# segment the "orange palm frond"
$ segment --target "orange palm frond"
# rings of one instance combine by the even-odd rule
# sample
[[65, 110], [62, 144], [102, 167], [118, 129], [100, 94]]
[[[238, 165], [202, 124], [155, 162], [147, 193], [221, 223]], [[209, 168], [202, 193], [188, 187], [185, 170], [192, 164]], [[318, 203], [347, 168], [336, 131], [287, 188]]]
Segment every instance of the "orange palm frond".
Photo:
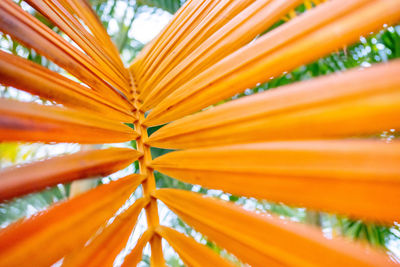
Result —
[[328, 240], [317, 230], [311, 227], [292, 222], [284, 221], [274, 216], [257, 214], [247, 211], [234, 204], [218, 200], [195, 193], [176, 189], [161, 189], [155, 192], [154, 196], [161, 200], [185, 221], [217, 243], [231, 252], [244, 261], [254, 266], [262, 266], [266, 265], [277, 266], [289, 265], [296, 266], [316, 265], [331, 266], [345, 265], [358, 266], [389, 266], [393, 265], [384, 254], [361, 247], [340, 239]]
[[[155, 71], [148, 77], [145, 76], [141, 85], [141, 93], [138, 97], [139, 100], [143, 100], [151, 91], [151, 95], [154, 95], [155, 90], [150, 90], [150, 86], [157, 84], [163, 76], [170, 72], [183, 58], [187, 57], [191, 50], [202, 44], [202, 43], [216, 31], [227, 22], [229, 22], [229, 18], [233, 18], [246, 7], [251, 4], [252, 1], [246, 0], [240, 0], [236, 1], [222, 1], [212, 9], [210, 13], [204, 18], [204, 22], [199, 23], [182, 42], [177, 43], [176, 47], [173, 48], [171, 53], [166, 56], [158, 66], [156, 62], [152, 63], [155, 67]], [[179, 50], [179, 53], [174, 52]]]
[[151, 165], [154, 169], [185, 182], [199, 184], [207, 188], [220, 189], [233, 194], [265, 199], [277, 202], [282, 202], [293, 205], [310, 207], [315, 209], [331, 211], [391, 223], [400, 217], [400, 213], [396, 208], [400, 203], [399, 193], [400, 189], [400, 156], [398, 152], [400, 146], [398, 142], [389, 145], [379, 141], [303, 141], [260, 143], [188, 150], [170, 153], [154, 160]]
[[187, 57], [176, 63], [178, 65], [166, 74], [163, 80], [154, 85], [154, 90], [147, 96], [145, 91], [139, 95], [139, 99], [144, 101], [140, 108], [146, 110], [154, 106], [174, 91], [181, 85], [193, 78], [202, 71], [216, 63], [221, 59], [233, 52], [253, 39], [271, 26], [284, 14], [291, 8], [301, 1], [293, 0], [287, 1], [283, 0], [281, 1], [256, 1], [230, 20], [222, 27], [206, 40], [205, 40], [191, 53]]
[[149, 229], [145, 232], [143, 234], [139, 239], [136, 244], [136, 245], [132, 251], [128, 254], [124, 260], [123, 264], [121, 265], [122, 267], [137, 266], [141, 260], [142, 256], [142, 252], [146, 244], [150, 241], [153, 236], [153, 231]]
[[[48, 266], [57, 261], [67, 254], [72, 252], [78, 247], [84, 245], [87, 240], [120, 208], [144, 178], [138, 175], [133, 175], [105, 185], [103, 185], [68, 201], [55, 206], [32, 217], [22, 221], [15, 223], [0, 231], [0, 266], [22, 266], [27, 264], [37, 266]], [[38, 253], [38, 248], [46, 248], [46, 253]], [[53, 240], [56, 235], [60, 239], [56, 242]]]
[[[200, 24], [203, 19], [205, 19], [209, 12], [210, 12], [218, 6], [218, 1], [207, 1], [201, 0], [197, 2], [199, 2], [193, 9], [174, 30], [166, 41], [164, 46], [159, 51], [155, 50], [153, 54], [157, 56], [153, 60], [149, 59], [150, 63], [143, 68], [150, 76], [158, 64], [160, 59], [163, 59], [164, 56], [174, 48], [179, 41], [183, 39], [188, 37], [191, 32], [196, 29], [196, 26]], [[141, 81], [150, 78], [150, 77], [143, 74], [137, 77], [138, 82], [141, 84]]]
[[196, 241], [170, 228], [162, 226], [156, 228], [156, 232], [168, 241], [171, 245], [179, 254], [184, 262], [188, 266], [197, 266], [199, 267], [208, 265], [215, 266], [235, 266], [219, 256], [209, 248], [196, 242]]
[[45, 106], [34, 103], [22, 103], [14, 100], [0, 99], [0, 130], [0, 141], [25, 141], [58, 142], [73, 142], [93, 144], [119, 142], [135, 139], [138, 135], [133, 129], [117, 121], [106, 119], [96, 116], [91, 113], [86, 113], [65, 109], [59, 107]]
[[109, 71], [106, 74], [110, 73], [111, 79], [116, 84], [123, 84], [125, 87], [117, 87], [120, 89], [125, 91], [129, 86], [126, 71], [120, 67], [121, 63], [121, 60], [114, 60], [106, 55], [101, 48], [100, 43], [89, 33], [85, 29], [74, 16], [66, 11], [59, 1], [47, 1], [27, 0], [28, 3], [43, 14], [57, 26], [71, 37], [71, 39], [77, 43], [93, 60], [103, 68], [105, 68]]
[[353, 70], [280, 87], [279, 90], [272, 90], [226, 103], [212, 109], [174, 121], [153, 134], [146, 142], [153, 146], [167, 148], [188, 148], [226, 144], [289, 139], [333, 138], [375, 133], [386, 129], [400, 127], [397, 117], [400, 111], [400, 93], [398, 89], [400, 85], [400, 78], [397, 74], [400, 67], [400, 60], [396, 60], [386, 64], [380, 64], [364, 70]]
[[54, 101], [67, 107], [96, 113], [114, 120], [130, 122], [134, 116], [130, 111], [113, 104], [96, 92], [82, 85], [46, 68], [17, 56], [0, 51], [0, 77], [4, 85], [8, 86], [12, 86], [48, 100]]
[[32, 163], [17, 167], [12, 167], [5, 169], [0, 172], [0, 199], [2, 200], [28, 193], [50, 186], [75, 180], [77, 179], [88, 178], [95, 176], [104, 176], [115, 172], [125, 167], [139, 158], [141, 155], [138, 151], [125, 148], [109, 148], [111, 149], [83, 151], [70, 155], [57, 157], [42, 161]]
[[136, 220], [140, 212], [146, 205], [146, 200], [142, 198], [143, 199], [136, 200], [135, 203], [120, 215], [114, 219], [113, 223], [105, 228], [102, 233], [95, 238], [90, 244], [83, 248], [78, 248], [71, 254], [66, 257], [63, 262], [63, 266], [112, 266], [115, 258], [124, 247], [136, 223]]
[[56, 34], [31, 15], [23, 10], [10, 0], [5, 0], [0, 3], [0, 30], [11, 35], [11, 36], [27, 46], [33, 48], [41, 54], [45, 56], [61, 67], [62, 67], [90, 86], [96, 91], [108, 96], [115, 104], [120, 105], [126, 108], [130, 107], [130, 103], [123, 98], [108, 82], [113, 82], [106, 77], [99, 65], [96, 65], [93, 60]]
[[[253, 43], [238, 50], [217, 63], [183, 85], [165, 99], [151, 111], [143, 123], [148, 126], [152, 126], [169, 122], [199, 110], [251, 87], [259, 83], [264, 82], [277, 75], [323, 56], [347, 44], [354, 42], [359, 36], [375, 30], [385, 23], [392, 23], [400, 19], [400, 7], [397, 0], [379, 1], [340, 1], [331, 1], [312, 10], [265, 35]], [[329, 39], [331, 41], [321, 46], [315, 46]], [[332, 38], [332, 32], [341, 38]], [[299, 26], [304, 31], [298, 32]]]
[[[400, 127], [400, 60], [377, 64], [365, 69], [350, 70], [279, 87], [272, 90], [229, 101], [237, 94], [314, 61], [358, 40], [363, 36], [400, 20], [399, 0], [343, 0], [321, 1], [287, 0], [188, 0], [160, 33], [144, 48], [126, 69], [116, 47], [87, 0], [25, 0], [63, 33], [58, 34], [11, 0], [0, 0], [0, 31], [64, 69], [55, 71], [13, 54], [0, 50], [0, 83], [49, 101], [41, 104], [0, 98], [0, 142], [78, 143], [94, 145], [135, 141], [135, 148], [105, 148], [84, 146], [80, 152], [0, 169], [0, 200], [4, 202], [60, 184], [112, 175], [112, 181], [49, 207], [0, 229], [0, 266], [50, 266], [56, 263], [66, 266], [113, 266], [123, 251], [127, 255], [121, 265], [125, 267], [139, 265], [146, 244], [151, 250], [150, 266], [165, 266], [162, 238], [168, 242], [187, 266], [232, 266], [236, 264], [195, 239], [166, 226], [158, 211], [160, 201], [185, 222], [207, 238], [207, 244], [215, 244], [235, 256], [241, 263], [253, 266], [389, 266], [397, 265], [385, 251], [340, 237], [328, 238], [316, 227], [280, 218], [265, 211], [250, 211], [241, 206], [198, 193], [175, 189], [157, 189], [156, 177], [157, 171], [184, 182], [241, 196], [333, 213], [389, 226], [400, 219], [400, 144], [397, 140], [387, 143], [375, 138], [381, 132]], [[129, 241], [142, 211], [146, 214], [147, 228], [133, 244]], [[151, 147], [180, 149], [154, 159]], [[169, 123], [149, 136], [149, 127]], [[131, 172], [135, 161], [135, 174], [116, 179], [123, 172]], [[139, 198], [135, 193], [140, 184], [142, 192]], [[129, 253], [125, 249], [135, 246]]]
[[114, 44], [111, 40], [107, 32], [98, 18], [86, 0], [59, 0], [61, 4], [67, 9], [69, 13], [77, 17], [85, 23], [85, 26], [87, 26], [92, 34], [101, 45], [101, 48], [105, 50], [114, 60], [119, 66], [128, 78], [128, 73], [125, 69], [121, 60], [119, 53]]

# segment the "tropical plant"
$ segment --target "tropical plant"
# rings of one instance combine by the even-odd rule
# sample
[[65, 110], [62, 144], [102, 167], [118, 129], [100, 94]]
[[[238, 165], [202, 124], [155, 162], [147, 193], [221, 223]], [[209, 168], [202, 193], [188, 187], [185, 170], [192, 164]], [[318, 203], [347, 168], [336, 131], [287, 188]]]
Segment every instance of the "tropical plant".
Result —
[[176, 0], [139, 0], [136, 2], [140, 5], [144, 5], [161, 8], [162, 9], [167, 11], [173, 14], [177, 11], [184, 1]]
[[[70, 76], [64, 76], [33, 61], [0, 50], [0, 83], [28, 92], [50, 102], [32, 103], [0, 98], [0, 141], [96, 144], [134, 141], [135, 149], [123, 148], [91, 149], [0, 170], [0, 201], [6, 201], [51, 187], [60, 196], [43, 204], [44, 210], [9, 225], [0, 231], [0, 266], [48, 266], [57, 263], [67, 266], [111, 266], [128, 241], [141, 211], [146, 210], [147, 228], [123, 262], [123, 267], [140, 263], [144, 246], [151, 243], [151, 266], [165, 266], [161, 240], [166, 239], [187, 266], [231, 266], [235, 263], [215, 252], [225, 249], [243, 263], [253, 265], [389, 266], [397, 264], [386, 252], [335, 235], [328, 238], [316, 227], [282, 218], [264, 211], [252, 212], [239, 205], [239, 196], [266, 200], [272, 211], [282, 209], [289, 213], [294, 212], [283, 204], [349, 216], [338, 220], [343, 231], [362, 231], [371, 236], [378, 235], [399, 219], [400, 142], [393, 140], [380, 141], [379, 134], [399, 127], [400, 97], [400, 60], [395, 60], [366, 68], [329, 73], [357, 66], [353, 61], [330, 60], [336, 63], [328, 68], [319, 61], [329, 61], [332, 53], [356, 42], [359, 38], [398, 22], [400, 15], [398, 0], [334, 0], [323, 3], [319, 1], [281, 0], [187, 1], [159, 35], [143, 49], [127, 69], [121, 61], [118, 50], [86, 0], [25, 0], [43, 16], [40, 20], [9, 0], [1, 0], [0, 5], [0, 31], [64, 69]], [[64, 191], [56, 185], [93, 177], [104, 177], [125, 168], [135, 162], [141, 171], [107, 183], [67, 200]], [[230, 202], [186, 190], [170, 188], [157, 189], [155, 175], [162, 173], [183, 182], [231, 193]], [[162, 201], [188, 225], [207, 237], [207, 246], [159, 222], [158, 201]], [[287, 85], [289, 78], [305, 69], [313, 76], [327, 75]], [[377, 34], [393, 45], [393, 59], [398, 53], [398, 42], [385, 32]], [[318, 220], [319, 213], [308, 213], [304, 220]], [[140, 184], [143, 190], [142, 197], [136, 199], [133, 195]], [[163, 155], [153, 159], [151, 148], [166, 149], [152, 151]], [[52, 30], [53, 25], [73, 42]], [[363, 221], [376, 223], [383, 226], [364, 225]], [[357, 45], [348, 49], [349, 53], [357, 52]], [[374, 56], [370, 62], [380, 61]]]

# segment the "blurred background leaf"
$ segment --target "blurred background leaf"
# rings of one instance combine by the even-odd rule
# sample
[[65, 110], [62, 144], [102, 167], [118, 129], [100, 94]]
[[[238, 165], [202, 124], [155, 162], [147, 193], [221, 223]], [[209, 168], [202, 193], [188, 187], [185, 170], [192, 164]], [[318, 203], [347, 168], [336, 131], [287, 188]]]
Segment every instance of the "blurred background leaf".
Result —
[[136, 2], [140, 5], [145, 5], [151, 7], [156, 7], [162, 9], [171, 13], [172, 14], [174, 14], [180, 7], [185, 1], [175, 0], [139, 0]]

